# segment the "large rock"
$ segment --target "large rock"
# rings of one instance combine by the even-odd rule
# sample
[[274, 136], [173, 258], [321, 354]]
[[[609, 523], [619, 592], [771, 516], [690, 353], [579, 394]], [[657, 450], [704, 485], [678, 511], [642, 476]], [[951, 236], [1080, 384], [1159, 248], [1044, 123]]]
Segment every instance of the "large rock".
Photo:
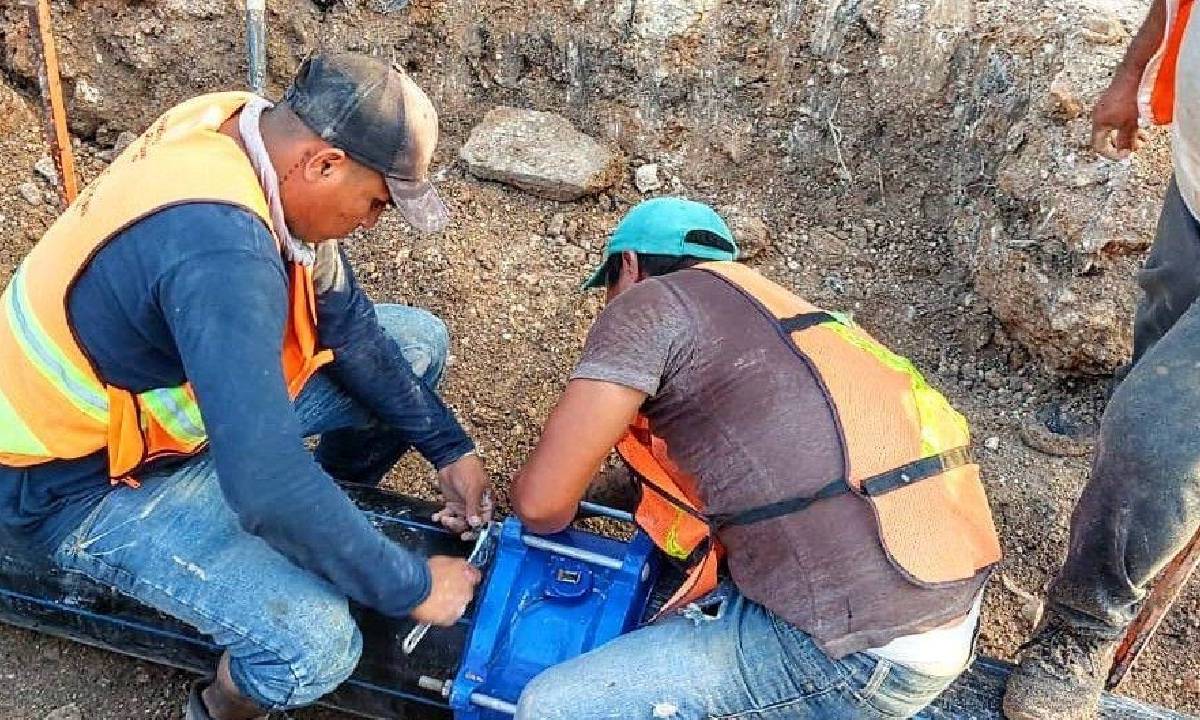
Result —
[[459, 154], [471, 174], [478, 178], [503, 182], [544, 198], [560, 201], [570, 201], [605, 190], [624, 174], [624, 159], [611, 149], [575, 129], [567, 119], [552, 113], [501, 107], [488, 112], [481, 123], [474, 128]]
[[[1021, 31], [1026, 38], [1057, 50], [1024, 60], [993, 47], [970, 95], [963, 98], [971, 136], [963, 145], [980, 147], [980, 153], [962, 152], [957, 194], [968, 199], [950, 211], [964, 262], [971, 264], [977, 290], [1010, 336], [1021, 343], [1051, 371], [1069, 374], [1106, 374], [1128, 361], [1132, 343], [1131, 322], [1138, 295], [1134, 279], [1141, 257], [1151, 241], [1170, 163], [1166, 133], [1161, 133], [1131, 161], [1114, 162], [1099, 157], [1090, 150], [1090, 110], [1125, 48], [1108, 40], [1121, 25], [1109, 13], [1109, 6], [1095, 8], [1086, 0], [1064, 6], [1059, 25], [1099, 29], [1085, 34], [1031, 25]], [[1130, 4], [1123, 19], [1134, 27], [1140, 20], [1140, 11]], [[978, 185], [988, 190], [975, 196], [968, 188]], [[984, 172], [971, 172], [972, 163], [984, 168]]]

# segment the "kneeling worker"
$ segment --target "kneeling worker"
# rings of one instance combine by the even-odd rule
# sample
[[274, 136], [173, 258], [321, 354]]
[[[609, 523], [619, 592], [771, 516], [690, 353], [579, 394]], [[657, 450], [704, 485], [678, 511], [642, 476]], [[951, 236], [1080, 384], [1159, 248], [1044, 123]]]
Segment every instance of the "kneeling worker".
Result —
[[923, 709], [960, 674], [969, 661], [987, 570], [1001, 558], [998, 539], [969, 445], [967, 423], [908, 361], [891, 352], [842, 316], [824, 312], [734, 261], [737, 249], [725, 222], [705, 204], [664, 197], [639, 204], [620, 222], [609, 242], [606, 262], [586, 286], [607, 288], [609, 303], [591, 329], [582, 358], [512, 490], [513, 508], [532, 531], [557, 532], [572, 520], [593, 476], [614, 446], [642, 485], [637, 521], [688, 574], [660, 620], [542, 674], [524, 690], [517, 715], [527, 719], [768, 717], [779, 718], [906, 718]]
[[[315, 55], [304, 63], [281, 104], [240, 92], [201, 95], [168, 110], [76, 198], [17, 269], [0, 301], [0, 553], [28, 554], [61, 571], [85, 575], [193, 626], [225, 650], [212, 681], [196, 685], [187, 701], [186, 720], [251, 720], [274, 710], [310, 704], [342, 683], [359, 661], [363, 638], [348, 608], [351, 599], [385, 615], [453, 625], [472, 597], [479, 573], [459, 557], [424, 557], [391, 541], [360, 512], [334, 480], [375, 483], [411, 447], [434, 465], [447, 502], [441, 522], [457, 533], [487, 521], [486, 474], [470, 438], [434, 390], [446, 364], [446, 325], [425, 310], [371, 304], [336, 241], [373, 224], [393, 204], [416, 229], [434, 232], [446, 224], [447, 212], [427, 178], [437, 139], [437, 114], [427, 95], [406, 75], [375, 58], [354, 54]], [[321, 436], [315, 455], [304, 446], [305, 436]]]

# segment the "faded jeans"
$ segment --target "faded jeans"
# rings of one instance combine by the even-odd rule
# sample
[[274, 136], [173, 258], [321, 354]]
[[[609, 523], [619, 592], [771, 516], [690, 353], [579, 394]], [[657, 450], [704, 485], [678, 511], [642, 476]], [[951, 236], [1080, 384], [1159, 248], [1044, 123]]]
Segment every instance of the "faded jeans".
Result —
[[[204, 453], [172, 469], [144, 474], [140, 490], [122, 486], [111, 491], [56, 552], [55, 562], [66, 570], [79, 572], [195, 627], [229, 652], [232, 677], [241, 692], [264, 708], [275, 709], [307, 705], [336, 688], [356, 668], [363, 640], [349, 613], [347, 599], [327, 582], [293, 564], [258, 537], [245, 532], [224, 500], [211, 459]], [[402, 453], [407, 446], [374, 423], [371, 415], [320, 372], [306, 386], [293, 404], [307, 435], [334, 434], [341, 457], [349, 457], [348, 447], [366, 439], [381, 440], [389, 453]], [[432, 386], [441, 378], [449, 342], [443, 322], [425, 311], [394, 305], [376, 307], [380, 326], [399, 343], [406, 360]], [[376, 472], [386, 459], [377, 452], [359, 472]]]
[[863, 652], [833, 660], [817, 647], [812, 638], [727, 585], [718, 590], [726, 599], [702, 611], [695, 606], [614, 640], [593, 651], [544, 671], [527, 686], [518, 703], [517, 720], [603, 720], [752, 718], [760, 720], [907, 718], [922, 710], [955, 678], [928, 676]]
[[1200, 302], [1200, 222], [1188, 211], [1173, 180], [1165, 198], [1154, 244], [1138, 282], [1144, 292], [1135, 320], [1134, 356], [1131, 369], [1112, 394], [1103, 416], [1089, 480], [1073, 512], [1068, 557], [1049, 591], [1050, 606], [1060, 617], [1105, 637], [1118, 638], [1135, 616], [1148, 584], [1200, 529]]

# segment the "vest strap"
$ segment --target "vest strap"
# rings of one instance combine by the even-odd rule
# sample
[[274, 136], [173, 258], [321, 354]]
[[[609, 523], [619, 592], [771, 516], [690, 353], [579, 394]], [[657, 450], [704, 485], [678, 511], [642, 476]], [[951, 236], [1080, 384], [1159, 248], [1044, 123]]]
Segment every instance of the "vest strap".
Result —
[[936, 455], [920, 459], [896, 469], [879, 474], [864, 481], [862, 485], [863, 492], [868, 496], [877, 497], [964, 465], [973, 463], [975, 459], [969, 446], [960, 446]]
[[779, 319], [778, 322], [782, 329], [788, 334], [805, 330], [811, 327], [828, 322], [838, 322], [837, 318], [831, 314], [824, 311], [816, 311], [812, 312], [804, 313]]
[[[930, 478], [938, 476], [947, 471], [975, 461], [969, 446], [961, 446], [939, 454], [916, 460], [900, 467], [874, 476], [865, 480], [861, 487], [864, 495], [876, 497]], [[707, 515], [707, 520], [714, 533], [727, 527], [751, 524], [781, 517], [803, 511], [818, 501], [853, 492], [852, 488], [845, 478], [840, 478], [829, 483], [813, 495], [786, 499], [739, 512]]]
[[819, 501], [848, 493], [853, 490], [843, 477], [829, 483], [813, 495], [791, 498], [733, 513], [711, 514], [706, 517], [714, 533], [726, 527], [751, 524], [800, 512]]

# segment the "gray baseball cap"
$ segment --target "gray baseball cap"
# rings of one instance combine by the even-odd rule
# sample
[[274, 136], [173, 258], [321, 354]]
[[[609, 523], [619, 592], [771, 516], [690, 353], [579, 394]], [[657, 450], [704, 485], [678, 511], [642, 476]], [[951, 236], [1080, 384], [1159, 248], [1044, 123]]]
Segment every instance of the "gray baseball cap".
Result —
[[413, 227], [424, 232], [436, 232], [444, 228], [449, 219], [449, 212], [428, 179], [428, 164], [437, 136], [436, 112], [425, 93], [400, 69], [378, 58], [356, 53], [315, 54], [304, 61], [283, 100], [310, 129], [360, 163], [383, 174], [394, 204]]

